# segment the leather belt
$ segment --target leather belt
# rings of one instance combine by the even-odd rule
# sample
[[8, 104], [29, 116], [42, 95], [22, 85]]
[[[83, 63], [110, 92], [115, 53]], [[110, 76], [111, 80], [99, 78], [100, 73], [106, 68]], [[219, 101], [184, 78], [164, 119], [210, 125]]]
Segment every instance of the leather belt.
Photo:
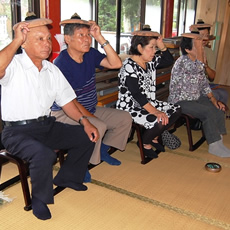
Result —
[[48, 118], [47, 116], [43, 116], [41, 117], [40, 117], [36, 119], [25, 120], [19, 121], [11, 121], [13, 122], [9, 121], [3, 121], [3, 125], [6, 126], [13, 126], [24, 125], [28, 124], [35, 123], [39, 122], [44, 121]]

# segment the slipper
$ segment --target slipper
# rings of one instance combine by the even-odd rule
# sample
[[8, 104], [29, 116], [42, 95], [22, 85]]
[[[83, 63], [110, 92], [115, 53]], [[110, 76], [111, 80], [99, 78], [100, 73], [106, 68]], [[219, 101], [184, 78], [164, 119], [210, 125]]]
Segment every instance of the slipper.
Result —
[[[158, 154], [151, 148], [152, 149], [145, 149], [143, 146], [143, 151], [145, 156], [151, 158], [156, 159], [154, 158], [158, 158]], [[140, 149], [139, 145], [139, 142], [137, 140], [137, 145]]]
[[150, 144], [158, 150], [162, 152], [165, 152], [165, 150], [164, 146], [159, 143], [150, 142], [152, 143]]

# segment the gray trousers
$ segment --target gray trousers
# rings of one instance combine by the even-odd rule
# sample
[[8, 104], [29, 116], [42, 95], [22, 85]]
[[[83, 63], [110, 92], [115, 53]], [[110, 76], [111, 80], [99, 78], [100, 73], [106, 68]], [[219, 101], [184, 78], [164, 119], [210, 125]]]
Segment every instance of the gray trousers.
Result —
[[208, 144], [214, 143], [215, 142], [221, 139], [221, 135], [226, 134], [225, 119], [225, 117], [224, 112], [216, 108], [212, 103], [207, 97], [201, 96], [198, 100], [194, 101], [181, 101], [176, 103], [181, 106], [182, 112], [183, 113], [188, 114], [201, 120], [205, 136]]
[[[111, 108], [100, 107], [96, 107], [96, 112], [93, 114], [97, 117], [88, 117], [88, 119], [98, 130], [100, 137], [96, 143], [91, 157], [89, 162], [96, 165], [101, 162], [100, 151], [101, 141], [105, 144], [116, 148], [122, 151], [125, 149], [130, 132], [132, 124], [132, 118], [128, 112], [115, 109]], [[63, 123], [74, 125], [79, 125], [79, 123], [71, 119], [65, 114], [63, 110], [58, 111], [51, 111], [51, 115], [56, 117], [56, 120]]]

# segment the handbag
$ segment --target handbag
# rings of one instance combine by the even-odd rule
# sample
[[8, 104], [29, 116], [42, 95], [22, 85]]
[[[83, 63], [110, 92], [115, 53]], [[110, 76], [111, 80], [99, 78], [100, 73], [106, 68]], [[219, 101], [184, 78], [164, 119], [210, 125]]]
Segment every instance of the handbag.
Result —
[[181, 142], [179, 138], [176, 135], [172, 134], [167, 130], [165, 130], [161, 135], [163, 145], [167, 146], [168, 148], [173, 150], [179, 148], [181, 146]]

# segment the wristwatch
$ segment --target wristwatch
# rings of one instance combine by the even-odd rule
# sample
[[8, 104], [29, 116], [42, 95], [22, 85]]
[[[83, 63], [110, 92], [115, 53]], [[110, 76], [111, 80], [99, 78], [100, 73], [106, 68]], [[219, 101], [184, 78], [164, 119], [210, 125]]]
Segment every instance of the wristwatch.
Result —
[[105, 43], [101, 45], [101, 48], [103, 48], [110, 43], [109, 42], [107, 39]]
[[87, 119], [87, 117], [83, 115], [84, 116], [80, 117], [79, 121], [78, 121], [81, 126], [83, 124], [80, 122], [84, 119]]

